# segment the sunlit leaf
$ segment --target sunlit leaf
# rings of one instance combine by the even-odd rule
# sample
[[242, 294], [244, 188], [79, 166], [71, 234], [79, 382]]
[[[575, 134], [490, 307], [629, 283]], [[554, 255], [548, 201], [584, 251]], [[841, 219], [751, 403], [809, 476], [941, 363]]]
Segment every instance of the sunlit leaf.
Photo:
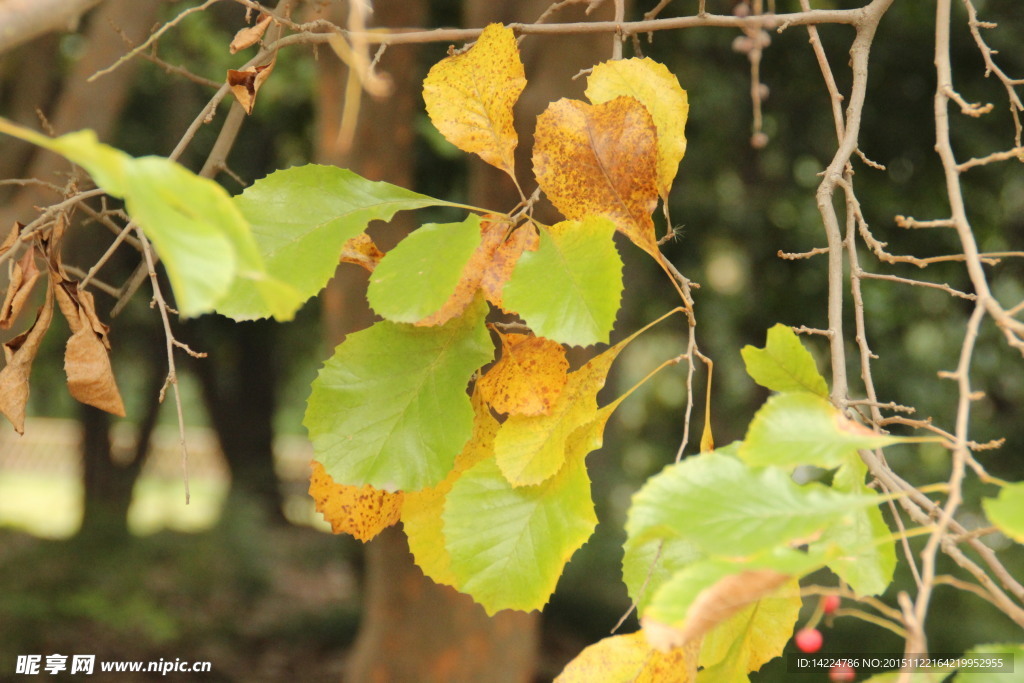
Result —
[[525, 74], [513, 31], [498, 24], [491, 24], [485, 28], [475, 44], [464, 53], [447, 57], [433, 66], [424, 81], [423, 96], [430, 119], [447, 140], [464, 151], [477, 154], [486, 162], [504, 171], [514, 178], [514, 153], [518, 140], [513, 124], [513, 108], [526, 84]]
[[777, 392], [809, 392], [825, 398], [829, 395], [827, 383], [818, 370], [813, 358], [789, 326], [777, 324], [768, 330], [765, 347], [761, 349], [748, 345], [741, 350], [748, 374], [760, 385]]
[[474, 420], [472, 436], [456, 459], [453, 469], [443, 481], [436, 486], [406, 494], [401, 514], [401, 518], [411, 552], [418, 567], [435, 582], [459, 588], [458, 583], [450, 567], [451, 561], [446, 544], [443, 528], [443, 513], [447, 495], [462, 473], [479, 462], [493, 457], [493, 444], [499, 425], [484, 402], [475, 394], [473, 398]]
[[705, 556], [691, 542], [678, 538], [664, 538], [648, 537], [645, 541], [629, 536], [623, 547], [622, 574], [629, 595], [636, 605], [639, 613], [643, 613], [651, 597], [662, 584], [679, 570]]
[[696, 655], [698, 647], [676, 649], [666, 653], [661, 652], [650, 645], [642, 632], [607, 637], [587, 647], [575, 657], [555, 679], [555, 683], [592, 683], [596, 681], [603, 683], [692, 683], [696, 669]]
[[812, 465], [824, 468], [834, 468], [857, 457], [857, 450], [878, 448], [905, 441], [907, 438], [878, 434], [847, 418], [826, 399], [809, 393], [780, 393], [769, 398], [754, 416], [739, 451], [741, 459], [753, 466], [772, 466], [791, 468], [801, 465]]
[[579, 220], [591, 215], [605, 215], [638, 246], [654, 256], [658, 254], [652, 216], [658, 200], [657, 171], [657, 131], [648, 110], [633, 97], [620, 97], [597, 105], [566, 99], [555, 101], [538, 117], [533, 154], [534, 173], [541, 188], [558, 210], [568, 219]]
[[569, 364], [566, 358], [564, 348], [557, 342], [541, 337], [510, 333], [500, 335], [502, 344], [502, 356], [476, 384], [483, 398], [498, 412], [525, 415], [547, 414], [561, 394], [566, 382]]
[[[463, 272], [481, 241], [480, 217], [471, 215], [461, 223], [426, 224], [406, 236], [399, 245], [387, 253], [375, 270], [370, 280], [367, 297], [374, 311], [386, 319], [397, 322], [416, 323], [439, 311], [452, 296], [463, 277]], [[469, 304], [476, 289], [473, 283], [464, 297], [464, 306]]]
[[1019, 482], [1003, 487], [996, 498], [982, 498], [982, 504], [983, 508], [991, 523], [1009, 537], [1019, 543], [1024, 543], [1024, 482]]
[[[858, 595], [879, 595], [885, 591], [892, 581], [897, 561], [894, 541], [891, 531], [885, 522], [879, 507], [871, 506], [850, 513], [847, 524], [827, 528], [815, 544], [822, 545], [834, 545], [844, 552], [829, 564], [829, 568], [851, 587]], [[866, 465], [859, 459], [855, 459], [840, 467], [833, 476], [832, 487], [837, 491], [870, 496], [879, 494], [865, 485]]]
[[504, 306], [517, 312], [537, 335], [570, 345], [586, 345], [608, 342], [620, 303], [622, 288], [622, 263], [612, 238], [614, 226], [604, 218], [589, 216], [580, 221], [564, 221], [541, 233], [538, 250], [523, 253], [503, 293]]
[[484, 323], [486, 305], [480, 300], [462, 316], [441, 327], [424, 328], [384, 321], [348, 336], [322, 368], [312, 387], [304, 422], [310, 434], [317, 459], [336, 482], [354, 485], [369, 485], [386, 490], [416, 491], [439, 484], [447, 475], [472, 432], [473, 411], [465, 391], [472, 373], [490, 360], [494, 351]]
[[582, 460], [571, 460], [554, 476], [538, 486], [514, 487], [505, 479], [494, 460], [486, 459], [469, 468], [454, 484], [445, 505], [444, 531], [451, 560], [451, 568], [462, 591], [471, 595], [490, 614], [503, 609], [532, 610], [541, 608], [548, 600], [566, 563], [590, 536], [597, 522], [586, 468]]
[[688, 117], [689, 105], [686, 91], [682, 89], [676, 77], [664, 65], [647, 58], [633, 58], [606, 61], [594, 66], [588, 78], [585, 94], [592, 104], [600, 104], [622, 96], [633, 97], [646, 107], [650, 114], [657, 131], [658, 162], [657, 166], [658, 192], [666, 200], [680, 162], [686, 151], [685, 125]]
[[652, 477], [634, 497], [627, 521], [627, 534], [641, 543], [651, 537], [680, 538], [690, 541], [705, 554], [732, 556], [751, 553], [808, 538], [835, 524], [849, 512], [875, 503], [875, 497], [838, 493], [818, 484], [797, 485], [781, 470], [771, 468], [756, 470], [729, 456], [713, 452], [690, 457]]
[[354, 486], [337, 484], [317, 461], [313, 461], [308, 493], [314, 500], [316, 509], [331, 526], [335, 534], [346, 533], [365, 543], [399, 520], [404, 494], [400, 492], [394, 493], [379, 490], [369, 486]]
[[[389, 221], [396, 212], [448, 203], [383, 182], [370, 181], [349, 170], [331, 166], [305, 165], [275, 172], [256, 182], [233, 200], [251, 225], [258, 250], [271, 276], [294, 287], [298, 294], [296, 308], [323, 288], [334, 274], [343, 248], [347, 241], [363, 232], [372, 220]], [[236, 319], [265, 317], [267, 313], [256, 289], [247, 282], [237, 282], [224, 301], [219, 303], [218, 312]]]

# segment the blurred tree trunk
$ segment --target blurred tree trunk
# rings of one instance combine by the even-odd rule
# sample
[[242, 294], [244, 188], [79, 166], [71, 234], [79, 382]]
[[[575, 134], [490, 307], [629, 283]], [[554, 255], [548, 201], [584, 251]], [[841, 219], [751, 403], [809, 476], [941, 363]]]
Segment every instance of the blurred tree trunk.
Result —
[[[359, 683], [383, 681], [523, 683], [534, 676], [537, 639], [537, 616], [507, 612], [491, 618], [467, 596], [432, 582], [413, 563], [403, 532], [392, 528], [370, 543], [366, 550], [363, 619], [344, 680]], [[380, 68], [394, 78], [394, 95], [383, 101], [364, 99], [354, 146], [346, 155], [337, 152], [336, 143], [346, 72], [335, 58], [320, 57], [319, 153], [320, 161], [346, 166], [374, 180], [384, 180], [407, 187], [413, 187], [415, 156], [414, 118], [422, 109], [416, 47], [393, 47], [385, 54]], [[366, 327], [372, 319], [365, 302], [366, 273], [353, 266], [342, 266], [324, 296], [326, 328], [332, 345], [339, 343], [346, 333]], [[426, 1], [380, 0], [374, 4], [374, 23], [390, 26], [422, 26], [427, 19]], [[383, 248], [389, 248], [413, 227], [410, 216], [401, 214], [383, 230], [375, 229], [374, 236]]]

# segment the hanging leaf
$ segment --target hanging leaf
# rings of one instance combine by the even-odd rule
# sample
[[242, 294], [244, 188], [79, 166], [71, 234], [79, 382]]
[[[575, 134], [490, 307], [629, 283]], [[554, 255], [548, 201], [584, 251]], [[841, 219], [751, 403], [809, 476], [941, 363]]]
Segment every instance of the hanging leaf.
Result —
[[24, 434], [25, 413], [30, 391], [29, 380], [32, 366], [46, 332], [52, 320], [54, 301], [52, 288], [48, 286], [43, 304], [40, 308], [35, 321], [27, 331], [2, 344], [6, 364], [0, 372], [0, 411], [11, 422], [18, 434]]
[[271, 22], [272, 16], [261, 12], [258, 17], [254, 25], [245, 27], [239, 30], [232, 40], [229, 46], [230, 53], [234, 54], [240, 50], [247, 48], [257, 43], [262, 37]]
[[58, 153], [84, 168], [106, 193], [125, 200], [127, 212], [152, 241], [164, 265], [174, 291], [176, 307], [184, 317], [190, 317], [213, 310], [224, 298], [233, 282], [240, 281], [251, 288], [261, 316], [272, 315], [279, 319], [290, 319], [301, 302], [292, 287], [268, 275], [248, 224], [222, 187], [211, 180], [197, 176], [173, 161], [159, 157], [134, 158], [98, 141], [94, 132], [87, 129], [52, 139], [0, 118], [0, 131]]
[[828, 384], [818, 371], [813, 358], [790, 327], [782, 324], [777, 324], [768, 330], [766, 344], [762, 350], [747, 344], [741, 351], [748, 374], [760, 385], [773, 391], [782, 392], [808, 392], [825, 398], [829, 396]]
[[404, 496], [402, 492], [392, 493], [375, 489], [370, 486], [350, 486], [337, 484], [317, 461], [313, 461], [308, 493], [314, 500], [316, 509], [330, 525], [334, 534], [346, 533], [363, 542], [371, 540], [386, 528], [393, 525], [399, 520]]
[[818, 484], [797, 485], [784, 471], [772, 468], [756, 470], [733, 458], [716, 451], [691, 457], [667, 468], [647, 481], [642, 489], [634, 496], [627, 523], [627, 534], [641, 543], [652, 537], [684, 539], [692, 543], [704, 554], [730, 556], [747, 554], [811, 538], [842, 519], [848, 512], [875, 504], [878, 497], [838, 493]]
[[982, 498], [982, 504], [983, 508], [991, 523], [1010, 538], [1019, 543], [1024, 543], [1024, 481], [1004, 486], [996, 498]]
[[[832, 545], [841, 549], [844, 553], [829, 563], [829, 568], [852, 588], [858, 595], [881, 595], [892, 582], [897, 561], [894, 540], [878, 506], [871, 506], [850, 513], [847, 524], [828, 528], [814, 545], [824, 547]], [[858, 458], [850, 461], [839, 468], [833, 477], [832, 486], [837, 491], [854, 494], [880, 497], [864, 483], [867, 472], [867, 466]]]
[[592, 104], [600, 104], [622, 96], [630, 96], [639, 101], [649, 112], [657, 131], [657, 185], [660, 196], [666, 201], [681, 160], [686, 150], [685, 126], [688, 118], [689, 105], [686, 91], [682, 89], [676, 77], [662, 64], [647, 58], [633, 58], [607, 61], [594, 66], [588, 78], [585, 94]]
[[429, 324], [441, 324], [461, 313], [472, 300], [476, 290], [479, 277], [463, 286], [460, 299], [447, 316], [434, 317], [452, 297], [465, 279], [464, 272], [481, 243], [480, 217], [471, 215], [461, 223], [426, 224], [411, 233], [383, 258], [370, 280], [367, 297], [373, 310], [386, 319], [397, 322], [418, 323], [427, 319]]
[[518, 313], [536, 334], [568, 345], [586, 345], [608, 342], [619, 306], [622, 290], [622, 263], [612, 238], [615, 226], [605, 218], [589, 216], [580, 221], [563, 221], [540, 233], [540, 245], [536, 251], [524, 252], [503, 293], [504, 306]]
[[590, 683], [597, 681], [604, 683], [692, 683], [697, 666], [698, 642], [689, 648], [674, 649], [664, 654], [650, 645], [642, 632], [607, 637], [587, 647], [575, 657], [555, 679], [554, 683]]
[[256, 96], [262, 85], [269, 77], [272, 72], [276, 62], [276, 56], [267, 64], [250, 66], [240, 70], [227, 69], [226, 81], [234, 96], [247, 114], [251, 114], [255, 105]]
[[77, 282], [59, 280], [55, 274], [52, 279], [57, 302], [72, 331], [65, 350], [65, 369], [69, 391], [73, 397], [80, 402], [121, 417], [125, 417], [125, 408], [115, 380], [108, 352], [110, 346], [107, 337], [108, 327], [97, 318], [93, 297], [89, 291], [79, 289]]
[[423, 573], [436, 582], [458, 588], [457, 580], [451, 570], [451, 562], [443, 531], [443, 514], [446, 498], [453, 485], [464, 472], [479, 462], [493, 457], [493, 444], [499, 425], [477, 392], [473, 397], [474, 419], [472, 436], [456, 459], [453, 469], [443, 481], [437, 486], [406, 494], [401, 515], [410, 550]]
[[[305, 165], [275, 172], [249, 186], [234, 202], [251, 225], [258, 250], [270, 275], [293, 286], [298, 294], [295, 309], [322, 289], [334, 274], [343, 248], [347, 241], [363, 232], [372, 220], [389, 221], [397, 211], [449, 204], [387, 183], [370, 181], [349, 170], [331, 166]], [[235, 282], [230, 292], [218, 305], [217, 311], [236, 320], [265, 317], [267, 312], [258, 292], [251, 283]]]
[[499, 333], [502, 351], [501, 359], [476, 383], [481, 395], [498, 413], [533, 416], [549, 413], [565, 386], [569, 364], [563, 346], [549, 339], [521, 334], [503, 334]]
[[503, 609], [533, 610], [542, 608], [553, 592], [565, 564], [592, 534], [597, 522], [586, 468], [581, 460], [568, 461], [559, 473], [540, 485], [516, 488], [507, 482], [494, 460], [485, 459], [467, 470], [454, 484], [447, 498], [443, 518], [452, 571], [461, 590], [469, 594], [491, 614]]
[[427, 112], [433, 124], [448, 141], [464, 151], [476, 154], [486, 162], [504, 171], [515, 180], [514, 153], [518, 139], [513, 123], [513, 108], [526, 84], [525, 74], [513, 31], [497, 23], [486, 26], [474, 45], [464, 53], [445, 58], [431, 68], [423, 84], [423, 95]]
[[[743, 673], [759, 670], [764, 664], [782, 654], [798, 620], [801, 606], [800, 589], [797, 581], [789, 580], [767, 595], [747, 604], [709, 630], [704, 637], [700, 657], [700, 665], [707, 669], [729, 660], [740, 666]], [[726, 611], [732, 603], [742, 597], [738, 592], [726, 589], [726, 582], [721, 582], [716, 588], [718, 593], [710, 592], [705, 596], [706, 603], [700, 618], [717, 619], [717, 611]], [[701, 608], [695, 602], [687, 622], [691, 624]], [[743, 579], [742, 575], [733, 581]], [[744, 591], [751, 586], [743, 586]]]
[[3, 303], [0, 307], [0, 329], [9, 329], [20, 314], [42, 273], [38, 268], [35, 261], [36, 249], [34, 245], [30, 245], [20, 259], [14, 264]]
[[437, 485], [448, 475], [458, 454], [472, 434], [473, 411], [465, 389], [473, 373], [492, 358], [493, 349], [484, 321], [488, 306], [480, 300], [462, 316], [441, 327], [423, 328], [383, 321], [347, 337], [323, 367], [313, 385], [304, 420], [314, 447], [316, 458], [336, 482], [360, 486], [367, 484], [379, 489], [413, 491]]
[[534, 171], [538, 184], [558, 210], [568, 219], [580, 220], [590, 215], [605, 216], [613, 221], [616, 227], [638, 246], [657, 258], [658, 250], [651, 215], [658, 202], [657, 171], [657, 132], [648, 110], [633, 97], [620, 97], [597, 105], [566, 99], [554, 102], [538, 117], [533, 154]]
[[861, 449], [874, 449], [913, 439], [878, 434], [846, 418], [827, 400], [818, 396], [802, 392], [780, 394], [770, 397], [754, 416], [739, 450], [740, 457], [751, 466], [773, 466], [791, 469], [799, 465], [811, 465], [829, 469], [858, 458], [857, 451]]

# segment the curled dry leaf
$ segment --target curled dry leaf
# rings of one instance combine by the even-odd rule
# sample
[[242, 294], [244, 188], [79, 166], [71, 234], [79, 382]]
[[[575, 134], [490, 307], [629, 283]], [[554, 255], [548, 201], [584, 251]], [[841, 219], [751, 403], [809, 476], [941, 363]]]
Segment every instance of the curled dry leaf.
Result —
[[390, 493], [367, 485], [362, 487], [337, 484], [318, 461], [313, 461], [309, 493], [314, 500], [316, 509], [331, 526], [334, 534], [347, 533], [365, 543], [375, 537], [384, 529], [396, 523], [400, 518], [404, 496], [402, 492]]
[[276, 56], [270, 63], [263, 65], [251, 66], [241, 70], [227, 70], [227, 82], [235, 97], [245, 110], [247, 114], [251, 114], [254, 107], [256, 96], [263, 83], [267, 80], [273, 69], [276, 62]]
[[604, 216], [615, 222], [616, 228], [642, 249], [657, 257], [658, 249], [651, 215], [658, 202], [657, 131], [649, 111], [634, 97], [618, 97], [607, 102], [595, 105], [564, 98], [553, 103], [538, 117], [533, 155], [534, 171], [538, 184], [558, 210], [569, 219], [581, 220], [590, 215]]
[[378, 248], [371, 237], [364, 231], [344, 243], [339, 261], [360, 266], [372, 273], [376, 266], [384, 256], [383, 252]]
[[65, 370], [70, 393], [76, 400], [121, 417], [125, 416], [125, 408], [115, 380], [108, 352], [110, 346], [107, 334], [110, 329], [97, 317], [93, 297], [88, 291], [79, 290], [77, 282], [65, 280], [61, 281], [52, 275], [53, 287], [59, 307], [67, 320], [72, 332], [65, 349]]
[[0, 310], [0, 329], [9, 329], [20, 314], [26, 302], [41, 274], [35, 262], [36, 248], [32, 244], [14, 266], [4, 301]]
[[449, 142], [464, 151], [477, 154], [486, 162], [506, 172], [515, 180], [514, 151], [519, 141], [513, 125], [513, 108], [526, 84], [525, 73], [513, 31], [498, 24], [492, 24], [486, 27], [475, 44], [466, 52], [445, 58], [432, 67], [424, 81], [423, 94], [427, 112], [433, 124]]
[[477, 387], [483, 397], [497, 412], [524, 415], [538, 415], [548, 413], [560, 395], [566, 382], [569, 365], [565, 355], [565, 349], [559, 344], [549, 339], [521, 334], [504, 335], [499, 332], [502, 349], [502, 357], [478, 382]]
[[250, 47], [259, 41], [269, 26], [271, 21], [271, 16], [262, 12], [253, 26], [246, 27], [239, 30], [234, 37], [229, 46], [230, 53], [234, 54], [240, 50]]
[[32, 364], [37, 354], [43, 338], [52, 320], [54, 298], [51, 287], [47, 287], [46, 297], [34, 323], [27, 331], [8, 341], [3, 346], [6, 365], [0, 372], [0, 410], [8, 419], [20, 435], [24, 432], [25, 409], [29, 396], [29, 380]]
[[756, 569], [727, 575], [708, 588], [700, 592], [688, 609], [685, 621], [679, 625], [665, 624], [649, 617], [641, 618], [643, 630], [652, 646], [663, 651], [682, 646], [697, 640], [747, 606], [773, 593], [793, 577], [771, 569]]

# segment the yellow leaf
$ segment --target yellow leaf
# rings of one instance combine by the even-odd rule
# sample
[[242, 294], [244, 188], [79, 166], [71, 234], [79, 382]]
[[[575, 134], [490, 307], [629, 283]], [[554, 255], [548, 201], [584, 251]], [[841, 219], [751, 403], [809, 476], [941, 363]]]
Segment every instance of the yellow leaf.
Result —
[[650, 113], [657, 131], [657, 180], [658, 192], [666, 200], [680, 162], [686, 151], [685, 125], [687, 121], [689, 105], [686, 91], [682, 89], [677, 79], [664, 65], [647, 58], [632, 58], [605, 62], [595, 66], [590, 75], [585, 93], [592, 104], [599, 104], [621, 96], [633, 97], [646, 107]]
[[349, 239], [344, 243], [340, 257], [339, 262], [349, 263], [360, 266], [372, 273], [380, 261], [384, 256], [371, 237], [364, 231]]
[[493, 456], [494, 437], [500, 426], [478, 394], [473, 395], [475, 418], [472, 436], [456, 459], [453, 469], [443, 481], [434, 487], [406, 494], [401, 511], [401, 520], [407, 537], [410, 550], [423, 573], [437, 583], [458, 588], [457, 581], [450, 568], [450, 560], [445, 541], [442, 515], [447, 494], [463, 472], [482, 460]]
[[499, 333], [502, 345], [502, 357], [480, 380], [477, 385], [482, 397], [499, 413], [526, 415], [538, 415], [548, 413], [560, 395], [565, 384], [569, 365], [563, 347], [550, 339], [520, 334], [503, 335]]
[[[494, 445], [495, 457], [503, 475], [514, 487], [539, 484], [557, 473], [565, 462], [569, 447], [579, 448], [578, 444], [569, 440], [579, 428], [592, 425], [598, 416], [597, 394], [603, 386], [613, 361], [631, 337], [599, 354], [575, 372], [569, 373], [565, 386], [548, 414], [530, 416], [524, 415], [511, 415], [500, 427]], [[593, 430], [589, 430], [579, 437], [587, 440]], [[607, 417], [605, 415], [598, 428], [598, 437]], [[590, 450], [579, 453], [582, 457]]]
[[467, 52], [445, 58], [432, 67], [424, 81], [423, 96], [431, 121], [447, 140], [464, 151], [477, 154], [486, 162], [506, 172], [515, 180], [514, 153], [518, 140], [513, 124], [513, 107], [526, 84], [525, 74], [513, 31], [498, 24], [491, 24], [485, 28], [476, 43]]
[[400, 492], [393, 493], [377, 489], [367, 485], [361, 487], [337, 484], [318, 461], [313, 461], [309, 492], [315, 503], [315, 507], [330, 524], [335, 534], [347, 533], [365, 543], [399, 520], [404, 494]]
[[611, 636], [589, 646], [570, 662], [556, 679], [554, 683], [590, 683], [596, 681], [603, 683], [690, 683], [695, 680], [699, 643], [665, 653], [656, 650], [648, 642], [642, 632]]
[[641, 248], [657, 258], [658, 252], [652, 215], [658, 200], [657, 169], [657, 132], [650, 114], [639, 101], [631, 97], [619, 97], [596, 106], [566, 98], [553, 103], [538, 117], [533, 155], [534, 174], [541, 188], [558, 210], [570, 220], [581, 220], [588, 215], [601, 215], [610, 218], [619, 230]]
[[[539, 233], [530, 225], [520, 226], [509, 235], [507, 223], [485, 221], [483, 225], [501, 230], [502, 239], [492, 253], [490, 262], [485, 266], [480, 282], [480, 286], [488, 301], [504, 310], [502, 303], [502, 293], [505, 285], [511, 277], [519, 258], [524, 251], [536, 251], [539, 245]], [[483, 242], [487, 242], [489, 238], [485, 235]]]

